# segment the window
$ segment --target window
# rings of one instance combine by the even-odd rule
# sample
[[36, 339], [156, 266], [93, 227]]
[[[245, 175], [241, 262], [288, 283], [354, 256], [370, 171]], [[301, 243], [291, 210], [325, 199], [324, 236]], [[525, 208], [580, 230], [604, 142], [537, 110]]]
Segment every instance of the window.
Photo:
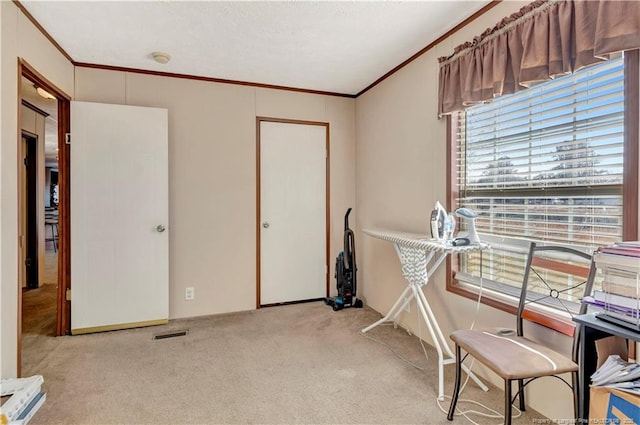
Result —
[[[452, 117], [451, 145], [452, 167], [451, 201], [454, 207], [469, 207], [478, 213], [476, 225], [482, 239], [492, 244], [492, 250], [484, 253], [482, 259], [477, 255], [462, 257], [454, 264], [455, 280], [448, 285], [455, 292], [478, 285], [481, 267], [484, 286], [503, 294], [518, 296], [529, 240], [568, 245], [589, 250], [624, 239], [623, 227], [625, 216], [632, 215], [637, 224], [637, 205], [625, 205], [624, 198], [625, 169], [630, 164], [625, 157], [625, 91], [625, 59], [619, 57], [509, 95], [499, 97], [490, 103], [472, 106]], [[572, 293], [559, 289], [562, 297], [571, 299]], [[633, 187], [637, 195], [637, 177]]]

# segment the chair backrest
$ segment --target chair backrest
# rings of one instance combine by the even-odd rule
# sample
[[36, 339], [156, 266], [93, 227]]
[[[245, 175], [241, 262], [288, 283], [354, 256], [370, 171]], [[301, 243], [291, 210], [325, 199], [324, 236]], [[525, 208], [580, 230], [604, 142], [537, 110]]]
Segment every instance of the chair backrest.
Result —
[[[580, 329], [569, 320], [554, 319], [549, 315], [540, 313], [545, 308], [554, 308], [566, 312], [571, 317], [577, 314], [582, 314], [586, 313], [587, 306], [581, 302], [583, 297], [591, 294], [596, 271], [595, 265], [590, 254], [569, 247], [553, 245], [539, 245], [532, 241], [526, 263], [517, 314], [517, 334], [523, 337], [523, 320], [531, 321], [554, 329], [574, 338], [574, 358], [576, 353]], [[541, 308], [535, 308], [532, 304], [537, 304]]]
[[47, 207], [45, 207], [45, 220], [50, 223], [55, 222], [57, 222], [59, 217], [58, 210], [57, 208]]

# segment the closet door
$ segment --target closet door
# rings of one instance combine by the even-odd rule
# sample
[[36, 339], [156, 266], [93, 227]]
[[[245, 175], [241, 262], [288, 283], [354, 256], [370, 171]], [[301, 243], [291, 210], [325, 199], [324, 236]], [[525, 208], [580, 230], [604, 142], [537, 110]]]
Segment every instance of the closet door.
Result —
[[328, 129], [326, 125], [301, 124], [263, 121], [260, 125], [260, 219], [259, 223], [260, 255], [260, 305], [321, 298], [327, 296], [327, 233], [326, 229], [327, 217], [327, 155]]

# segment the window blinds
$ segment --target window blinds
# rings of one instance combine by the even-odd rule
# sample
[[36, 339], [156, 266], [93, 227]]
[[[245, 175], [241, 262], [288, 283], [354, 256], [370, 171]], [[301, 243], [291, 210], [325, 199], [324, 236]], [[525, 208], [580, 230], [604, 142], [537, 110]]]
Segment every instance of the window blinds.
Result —
[[622, 178], [624, 125], [623, 60], [615, 59], [579, 72], [497, 100], [489, 104], [468, 108], [465, 119], [460, 120], [457, 133], [459, 203], [475, 210], [481, 216], [477, 223], [482, 232], [558, 242], [575, 242], [586, 247], [612, 242], [620, 239], [622, 222]]
[[[513, 94], [495, 99], [491, 103], [473, 106], [458, 114], [454, 122], [457, 151], [457, 189], [459, 205], [474, 209], [479, 215], [476, 223], [479, 232], [497, 237], [501, 244], [484, 260], [483, 271], [487, 278], [506, 283], [518, 276], [525, 265], [522, 249], [511, 249], [509, 241], [515, 239], [543, 241], [592, 249], [622, 239], [622, 206], [624, 118], [624, 63], [622, 58], [616, 58]], [[461, 263], [467, 273], [477, 275], [478, 264], [472, 260]]]

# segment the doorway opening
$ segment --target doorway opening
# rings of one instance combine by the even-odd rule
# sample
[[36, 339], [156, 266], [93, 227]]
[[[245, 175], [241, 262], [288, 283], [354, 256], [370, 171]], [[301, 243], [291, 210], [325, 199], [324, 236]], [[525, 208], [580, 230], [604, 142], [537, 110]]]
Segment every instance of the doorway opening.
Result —
[[23, 375], [23, 350], [28, 352], [31, 341], [42, 336], [56, 336], [68, 334], [70, 330], [70, 307], [66, 294], [70, 287], [69, 238], [68, 214], [69, 210], [68, 182], [69, 172], [69, 147], [65, 140], [69, 129], [70, 97], [47, 80], [25, 61], [20, 58], [19, 64], [18, 122], [20, 133], [18, 153], [22, 161], [18, 182], [19, 200], [18, 228], [19, 276], [17, 367], [19, 376]]

